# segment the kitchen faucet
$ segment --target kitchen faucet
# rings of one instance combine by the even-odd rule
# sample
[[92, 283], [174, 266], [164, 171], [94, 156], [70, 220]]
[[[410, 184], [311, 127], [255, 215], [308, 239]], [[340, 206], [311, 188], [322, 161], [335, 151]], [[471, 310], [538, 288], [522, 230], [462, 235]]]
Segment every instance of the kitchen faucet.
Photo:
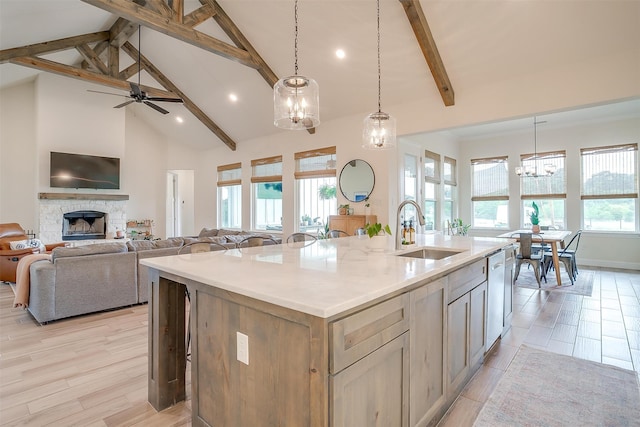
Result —
[[402, 210], [405, 205], [409, 204], [413, 205], [416, 209], [419, 223], [421, 226], [425, 226], [425, 222], [422, 211], [419, 205], [415, 201], [411, 200], [405, 200], [399, 204], [397, 212], [396, 231], [396, 242], [395, 249], [399, 250], [401, 246], [401, 238], [399, 230], [400, 230], [400, 218]]

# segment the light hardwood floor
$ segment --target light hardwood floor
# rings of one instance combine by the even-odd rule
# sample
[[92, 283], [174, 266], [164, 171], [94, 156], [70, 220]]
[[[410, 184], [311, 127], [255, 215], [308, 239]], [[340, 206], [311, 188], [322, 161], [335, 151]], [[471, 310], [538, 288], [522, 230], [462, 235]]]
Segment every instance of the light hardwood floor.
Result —
[[[55, 322], [40, 327], [26, 311], [12, 308], [13, 294], [9, 286], [2, 283], [0, 287], [0, 426], [71, 426], [190, 426], [190, 400], [158, 413], [147, 402], [147, 306], [143, 305]], [[519, 348], [523, 344], [640, 371], [640, 272], [595, 270], [593, 297], [586, 297], [515, 288], [513, 327], [486, 358], [484, 364], [442, 421], [440, 425], [462, 427], [471, 425]]]

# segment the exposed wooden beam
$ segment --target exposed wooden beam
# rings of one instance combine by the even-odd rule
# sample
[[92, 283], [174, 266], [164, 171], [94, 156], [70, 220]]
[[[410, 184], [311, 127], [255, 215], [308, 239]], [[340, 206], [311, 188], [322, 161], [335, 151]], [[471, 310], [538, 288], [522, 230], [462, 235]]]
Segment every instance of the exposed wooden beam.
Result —
[[173, 18], [176, 22], [181, 23], [183, 23], [184, 15], [184, 4], [183, 0], [169, 0], [169, 6], [173, 11]]
[[213, 16], [215, 12], [209, 5], [205, 5], [188, 14], [183, 17], [183, 24], [189, 27], [195, 27]]
[[221, 41], [215, 38], [186, 26], [167, 19], [162, 16], [131, 1], [125, 0], [82, 0], [82, 1], [139, 24], [144, 25], [157, 31], [175, 38], [187, 43], [253, 68], [259, 67], [249, 52]]
[[[139, 69], [138, 64], [137, 62], [132, 64], [123, 70], [119, 72], [118, 77], [118, 78], [123, 80], [127, 80], [134, 75], [138, 73]], [[145, 68], [139, 67], [143, 70]]]
[[[173, 10], [162, 0], [146, 0], [146, 6], [150, 9], [163, 16], [164, 17], [173, 19]], [[145, 2], [140, 2], [143, 6]]]
[[34, 56], [52, 53], [64, 50], [75, 49], [78, 45], [109, 40], [109, 31], [102, 31], [94, 33], [54, 40], [15, 48], [0, 50], [0, 63], [7, 62], [14, 58], [29, 56]]
[[[13, 58], [10, 62], [16, 64], [40, 70], [97, 84], [114, 88], [120, 90], [130, 91], [130, 85], [128, 81], [118, 79], [105, 75], [96, 73], [88, 70], [75, 67], [40, 58], [32, 57], [22, 57], [18, 58]], [[141, 89], [151, 96], [158, 97], [175, 97], [176, 94], [166, 91], [147, 86], [141, 85]]]
[[109, 70], [107, 66], [100, 59], [93, 50], [86, 44], [84, 43], [77, 46], [76, 45], [76, 49], [90, 65], [93, 69], [100, 73], [109, 75]]
[[454, 91], [439, 53], [419, 0], [399, 0], [403, 6], [418, 42], [435, 81], [444, 103], [447, 106], [452, 106], [455, 102]]
[[212, 120], [189, 98], [172, 82], [143, 55], [139, 54], [139, 51], [128, 42], [122, 46], [122, 50], [126, 52], [131, 58], [137, 60], [139, 55], [141, 65], [155, 80], [168, 90], [183, 99], [183, 105], [210, 130], [224, 143], [232, 150], [236, 151], [236, 142], [230, 137]]

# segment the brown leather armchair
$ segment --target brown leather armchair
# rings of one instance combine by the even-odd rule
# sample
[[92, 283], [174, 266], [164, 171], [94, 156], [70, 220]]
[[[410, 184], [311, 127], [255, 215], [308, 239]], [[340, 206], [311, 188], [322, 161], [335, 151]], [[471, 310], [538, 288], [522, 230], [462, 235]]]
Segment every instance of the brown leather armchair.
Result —
[[[5, 223], [0, 225], [0, 281], [9, 282], [16, 282], [16, 268], [19, 260], [25, 256], [38, 251], [31, 248], [12, 250], [10, 246], [10, 242], [29, 239], [24, 230], [18, 223]], [[57, 246], [64, 246], [64, 243], [57, 243], [53, 244], [45, 245], [47, 253]]]

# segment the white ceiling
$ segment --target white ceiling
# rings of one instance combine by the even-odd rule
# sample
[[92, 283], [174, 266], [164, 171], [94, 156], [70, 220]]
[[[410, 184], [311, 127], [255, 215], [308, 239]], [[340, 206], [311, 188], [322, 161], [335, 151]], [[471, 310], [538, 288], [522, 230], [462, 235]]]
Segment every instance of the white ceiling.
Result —
[[[559, 64], [572, 64], [605, 51], [628, 49], [630, 37], [637, 40], [638, 2], [615, 1], [469, 0], [422, 0], [422, 5], [455, 92], [459, 94], [475, 86], [488, 85], [517, 76], [531, 74]], [[316, 79], [320, 87], [321, 121], [362, 113], [363, 117], [377, 108], [376, 31], [376, 8], [373, 0], [299, 0], [299, 74]], [[273, 126], [272, 89], [256, 71], [144, 27], [141, 36], [141, 51], [237, 143], [279, 131]], [[445, 108], [399, 0], [381, 0], [382, 109], [393, 114], [393, 106], [422, 99], [435, 108]], [[116, 19], [113, 15], [78, 0], [0, 0], [0, 50], [108, 29]], [[219, 0], [222, 7], [279, 77], [293, 74], [293, 0]], [[161, 104], [166, 109], [185, 118], [185, 123], [181, 125], [143, 105], [135, 103], [125, 108], [134, 108], [137, 115], [171, 138], [202, 147], [214, 147], [223, 144], [181, 105]], [[11, 64], [0, 64], [0, 88], [34, 77], [36, 71]], [[230, 42], [212, 19], [196, 28], [225, 41]], [[52, 54], [51, 59], [69, 63], [80, 58], [74, 51]], [[201, 4], [195, 0], [185, 0], [185, 11], [189, 12]], [[345, 49], [347, 57], [339, 61], [334, 53], [337, 48]], [[478, 130], [458, 130], [460, 137], [468, 137]], [[228, 99], [229, 93], [235, 93], [240, 100], [233, 105]], [[141, 83], [162, 87], [143, 75]], [[531, 120], [523, 118], [520, 126], [531, 126]], [[638, 103], [627, 106], [637, 113]], [[130, 41], [137, 46], [137, 33]], [[121, 67], [128, 65], [123, 56]], [[122, 102], [114, 96], [114, 105]], [[496, 132], [494, 125], [487, 131]], [[616, 31], [598, 31], [603, 28]]]

